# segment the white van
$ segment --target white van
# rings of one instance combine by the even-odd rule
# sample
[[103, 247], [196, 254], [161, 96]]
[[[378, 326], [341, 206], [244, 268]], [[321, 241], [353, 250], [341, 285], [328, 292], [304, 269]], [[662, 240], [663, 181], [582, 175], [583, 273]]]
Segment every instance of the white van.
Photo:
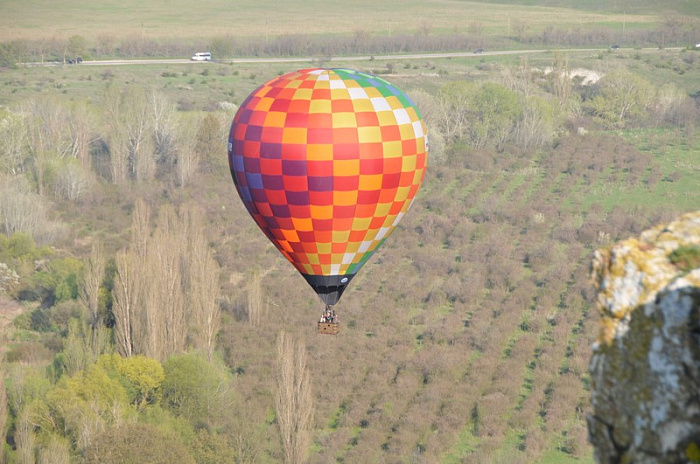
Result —
[[191, 60], [196, 61], [211, 61], [212, 57], [211, 58], [211, 53], [207, 52], [202, 52], [198, 53], [195, 53], [191, 58]]

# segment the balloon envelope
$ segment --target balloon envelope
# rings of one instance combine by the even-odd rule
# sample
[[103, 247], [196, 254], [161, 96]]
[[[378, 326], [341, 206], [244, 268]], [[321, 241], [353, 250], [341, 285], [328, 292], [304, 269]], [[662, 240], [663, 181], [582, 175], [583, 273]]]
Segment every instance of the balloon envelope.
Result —
[[342, 69], [305, 69], [274, 78], [251, 93], [236, 112], [229, 135], [228, 151], [231, 173], [238, 192], [248, 211], [262, 231], [305, 278], [326, 304], [335, 304], [352, 278], [396, 227], [413, 200], [424, 177], [428, 153], [426, 127], [417, 108], [403, 92], [384, 80], [364, 73]]

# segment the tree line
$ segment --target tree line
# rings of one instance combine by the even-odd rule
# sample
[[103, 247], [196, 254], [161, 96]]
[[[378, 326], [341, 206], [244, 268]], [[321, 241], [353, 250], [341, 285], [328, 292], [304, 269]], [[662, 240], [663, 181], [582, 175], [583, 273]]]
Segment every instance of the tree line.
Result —
[[559, 27], [550, 24], [538, 30], [521, 20], [513, 20], [506, 36], [487, 34], [483, 23], [474, 21], [462, 31], [456, 30], [449, 33], [435, 33], [429, 23], [414, 31], [395, 32], [390, 35], [377, 35], [359, 27], [351, 34], [340, 34], [322, 37], [306, 34], [284, 34], [265, 39], [228, 36], [216, 36], [204, 39], [155, 39], [136, 34], [126, 38], [104, 33], [91, 40], [77, 34], [68, 38], [46, 37], [41, 39], [0, 42], [0, 66], [13, 66], [21, 62], [69, 61], [79, 56], [83, 58], [189, 57], [193, 50], [210, 50], [215, 58], [221, 59], [242, 56], [323, 56], [461, 51], [479, 48], [508, 48], [512, 43], [533, 46], [607, 47], [618, 42], [630, 47], [650, 47], [693, 46], [700, 30], [700, 21], [696, 18], [673, 13], [662, 15], [652, 29], [630, 29], [621, 33], [619, 26], [583, 27], [579, 26]]

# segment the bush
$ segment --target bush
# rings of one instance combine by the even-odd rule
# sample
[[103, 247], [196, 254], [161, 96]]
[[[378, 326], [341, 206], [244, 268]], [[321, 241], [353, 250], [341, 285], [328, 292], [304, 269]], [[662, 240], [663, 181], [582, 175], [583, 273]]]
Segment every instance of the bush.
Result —
[[86, 463], [113, 464], [138, 464], [147, 462], [153, 464], [196, 464], [194, 460], [185, 447], [176, 437], [163, 434], [154, 425], [135, 423], [126, 423], [119, 426], [114, 426], [98, 436], [84, 454]]
[[172, 357], [163, 364], [165, 375], [163, 386], [163, 403], [165, 408], [185, 417], [195, 426], [206, 425], [216, 421], [228, 408], [228, 381], [226, 371], [195, 354], [186, 354]]

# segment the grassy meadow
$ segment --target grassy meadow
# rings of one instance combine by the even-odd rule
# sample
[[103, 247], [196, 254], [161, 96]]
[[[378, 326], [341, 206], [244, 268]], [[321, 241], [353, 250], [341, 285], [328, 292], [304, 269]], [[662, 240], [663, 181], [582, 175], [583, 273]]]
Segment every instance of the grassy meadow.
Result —
[[[625, 30], [657, 30], [665, 15], [650, 2], [608, 5], [596, 0], [493, 3], [450, 1], [324, 2], [226, 2], [222, 0], [153, 2], [60, 0], [53, 2], [7, 0], [0, 2], [0, 40], [55, 41], [79, 34], [90, 44], [109, 34], [115, 41], [134, 36], [201, 44], [216, 36], [264, 41], [290, 34], [391, 36], [404, 31], [443, 38], [460, 32], [522, 49], [538, 47], [512, 37], [519, 23], [532, 33], [549, 27], [614, 31], [586, 50], [463, 57], [352, 61], [336, 56], [295, 63], [208, 63], [0, 68], [0, 131], [26, 113], [27, 141], [17, 154], [1, 144], [0, 191], [32, 199], [46, 211], [46, 222], [61, 232], [35, 249], [0, 236], [0, 257], [21, 273], [18, 285], [0, 297], [0, 309], [9, 297], [22, 304], [24, 315], [5, 331], [8, 413], [0, 428], [7, 436], [3, 456], [9, 464], [52, 455], [71, 463], [120, 462], [94, 451], [128, 446], [109, 441], [111, 435], [137, 424], [151, 431], [132, 435], [132, 454], [153, 449], [178, 453], [177, 462], [284, 463], [276, 405], [278, 336], [283, 331], [303, 346], [313, 396], [313, 425], [304, 463], [593, 463], [593, 452], [585, 433], [591, 382], [586, 369], [598, 328], [588, 268], [594, 251], [700, 206], [700, 137], [698, 111], [700, 52], [684, 48], [609, 47], [608, 38]], [[236, 106], [261, 83], [292, 70], [314, 66], [347, 67], [380, 75], [411, 95], [436, 131], [427, 176], [413, 207], [391, 237], [358, 274], [337, 306], [342, 330], [337, 336], [318, 336], [315, 324], [323, 304], [257, 228], [236, 195], [226, 161], [227, 131]], [[87, 361], [70, 371], [68, 366], [91, 341], [78, 285], [95, 242], [104, 245], [107, 275], [99, 287], [105, 332], [113, 335], [110, 304], [120, 250], [137, 247], [132, 220], [139, 199], [151, 205], [154, 229], [158, 213], [193, 205], [219, 273], [221, 321], [213, 359], [204, 364], [225, 379], [210, 396], [197, 396], [197, 385], [186, 393], [202, 401], [179, 404], [163, 391], [122, 408], [91, 406], [65, 417], [56, 412], [63, 399], [77, 405], [109, 379], [78, 389], [97, 369]], [[120, 186], [111, 178], [112, 151], [116, 152], [115, 94], [158, 95], [171, 106], [176, 148], [148, 179], [130, 177]], [[514, 101], [514, 111], [530, 108], [549, 138], [529, 148], [513, 136], [501, 146], [474, 143], [468, 126], [451, 138], [443, 133], [461, 110], [476, 122], [477, 110], [453, 105], [449, 92], [464, 92], [466, 102], [488, 86]], [[28, 147], [62, 120], [80, 121], [90, 129], [88, 160], [54, 155], [40, 173], [40, 158]], [[622, 70], [639, 79], [654, 99], [646, 111], [619, 122], [605, 108], [606, 77]], [[176, 176], [179, 152], [206, 127], [212, 129], [200, 168], [187, 183]], [[567, 69], [585, 69], [604, 77], [590, 87], [574, 80], [566, 94], [547, 70], [566, 62]], [[67, 198], [56, 188], [66, 167], [79, 166], [90, 187], [74, 198]], [[681, 0], [664, 4], [691, 23], [698, 13]], [[148, 446], [138, 438], [149, 434], [158, 438]], [[79, 431], [101, 429], [94, 437]], [[522, 118], [506, 134], [518, 132]], [[12, 165], [15, 154], [25, 162]]]
[[533, 5], [499, 4], [445, 0], [420, 1], [414, 0], [391, 0], [379, 2], [364, 0], [348, 2], [337, 0], [314, 2], [295, 0], [281, 2], [244, 0], [233, 3], [222, 0], [211, 0], [194, 4], [186, 0], [166, 2], [112, 1], [58, 0], [48, 4], [37, 0], [6, 0], [0, 6], [0, 27], [3, 32], [2, 40], [48, 38], [67, 38], [73, 35], [80, 35], [93, 40], [104, 34], [118, 37], [139, 36], [153, 38], [170, 38], [176, 30], [177, 36], [186, 39], [220, 36], [262, 38], [290, 34], [353, 34], [359, 31], [379, 35], [433, 31], [440, 34], [463, 31], [477, 24], [487, 34], [505, 34], [516, 20], [538, 30], [550, 25], [591, 28], [603, 24], [617, 24], [621, 28], [624, 20], [627, 27], [644, 27], [655, 21], [655, 16], [647, 13], [649, 9], [626, 12], [596, 12], [595, 8], [576, 7], [572, 5], [542, 7]]

